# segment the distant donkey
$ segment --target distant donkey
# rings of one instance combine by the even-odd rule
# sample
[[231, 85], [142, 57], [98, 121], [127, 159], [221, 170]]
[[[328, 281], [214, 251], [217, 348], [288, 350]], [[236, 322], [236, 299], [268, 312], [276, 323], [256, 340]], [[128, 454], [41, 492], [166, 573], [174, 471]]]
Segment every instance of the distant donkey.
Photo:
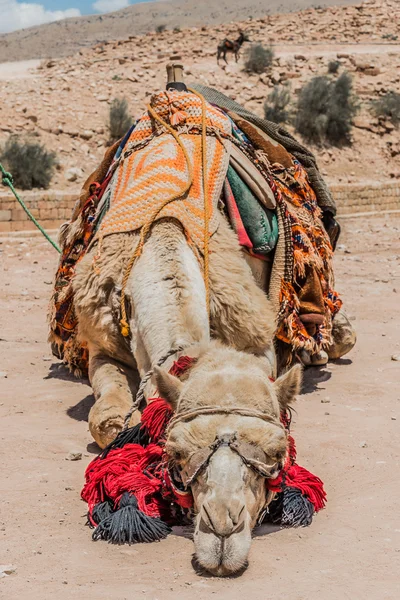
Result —
[[240, 30], [239, 32], [240, 34], [237, 40], [233, 41], [226, 38], [223, 42], [220, 43], [218, 47], [217, 62], [219, 62], [221, 55], [228, 65], [228, 62], [226, 56], [228, 52], [234, 53], [236, 62], [238, 62], [239, 54], [240, 49], [244, 42], [250, 41], [249, 37], [244, 32]]

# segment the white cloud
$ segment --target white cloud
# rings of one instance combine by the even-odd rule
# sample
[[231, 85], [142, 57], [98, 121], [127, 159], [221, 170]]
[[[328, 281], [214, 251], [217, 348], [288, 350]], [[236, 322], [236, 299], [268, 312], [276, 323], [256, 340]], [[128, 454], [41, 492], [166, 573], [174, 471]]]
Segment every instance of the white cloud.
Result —
[[103, 13], [112, 12], [126, 7], [130, 4], [129, 0], [98, 0], [92, 4], [93, 9], [99, 12]]
[[19, 29], [59, 20], [70, 17], [76, 17], [81, 15], [79, 8], [72, 8], [64, 10], [55, 10], [57, 11], [46, 10], [43, 5], [34, 3], [18, 2], [15, 0], [0, 0], [0, 33], [7, 33]]

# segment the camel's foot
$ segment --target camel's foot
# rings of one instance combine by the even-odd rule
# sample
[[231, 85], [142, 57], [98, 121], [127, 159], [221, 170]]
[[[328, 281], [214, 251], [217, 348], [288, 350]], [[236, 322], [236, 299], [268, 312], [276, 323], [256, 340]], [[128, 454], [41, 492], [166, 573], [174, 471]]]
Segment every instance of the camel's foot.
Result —
[[[116, 401], [110, 404], [110, 399], [104, 398], [100, 398], [94, 405], [90, 411], [89, 416], [89, 429], [96, 443], [103, 449], [112, 442], [123, 428], [125, 417], [131, 407], [125, 403], [119, 403]], [[131, 427], [137, 424], [140, 420], [141, 416], [139, 411], [135, 411], [132, 416], [129, 425]]]
[[340, 310], [335, 316], [333, 320], [333, 326], [332, 330], [333, 344], [326, 350], [330, 359], [337, 359], [348, 353], [354, 346], [357, 339], [356, 333], [350, 321], [344, 311]]
[[301, 362], [305, 367], [312, 366], [322, 366], [327, 364], [329, 358], [327, 353], [323, 349], [312, 355], [308, 351], [303, 349], [298, 354]]

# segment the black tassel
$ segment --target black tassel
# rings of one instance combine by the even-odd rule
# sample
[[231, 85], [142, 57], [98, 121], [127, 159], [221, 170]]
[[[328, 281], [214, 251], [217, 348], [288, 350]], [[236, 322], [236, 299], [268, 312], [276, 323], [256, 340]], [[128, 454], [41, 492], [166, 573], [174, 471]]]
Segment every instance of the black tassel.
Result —
[[313, 504], [303, 495], [299, 489], [292, 487], [285, 487], [284, 491], [278, 494], [276, 499], [269, 505], [266, 520], [275, 524], [278, 524], [284, 527], [292, 527], [307, 526], [311, 524], [315, 510]]
[[119, 544], [148, 543], [165, 539], [172, 530], [169, 526], [160, 519], [150, 517], [138, 509], [136, 497], [125, 492], [122, 497], [120, 502], [120, 506], [118, 510], [110, 514], [98, 524], [92, 535], [92, 539], [96, 541], [100, 539], [106, 540], [110, 543], [115, 544]]
[[283, 505], [281, 525], [285, 527], [301, 527], [309, 526], [312, 521], [314, 513], [314, 507], [308, 498], [306, 498], [299, 489], [291, 487], [286, 487], [283, 493]]
[[124, 447], [127, 444], [138, 444], [145, 447], [150, 443], [150, 439], [145, 428], [142, 428], [141, 423], [140, 423], [135, 426], [119, 433], [115, 439], [103, 450], [99, 456], [100, 460], [106, 458], [111, 450]]
[[[102, 521], [110, 516], [113, 512], [113, 507], [111, 501], [104, 501], [106, 502], [99, 503], [95, 506], [91, 515], [93, 520], [97, 525]], [[88, 523], [93, 527], [90, 520], [88, 518]]]

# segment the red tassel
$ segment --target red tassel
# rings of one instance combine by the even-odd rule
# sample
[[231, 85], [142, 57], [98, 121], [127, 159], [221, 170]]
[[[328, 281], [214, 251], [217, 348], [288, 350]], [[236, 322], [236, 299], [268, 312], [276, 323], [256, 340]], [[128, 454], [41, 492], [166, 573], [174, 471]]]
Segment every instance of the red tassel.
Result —
[[173, 413], [173, 412], [169, 404], [162, 398], [149, 399], [149, 403], [142, 413], [141, 423], [143, 428], [146, 428], [149, 435], [153, 443], [158, 443], [163, 435], [167, 425]]
[[313, 505], [316, 512], [325, 507], [327, 496], [323, 486], [322, 480], [304, 468], [298, 465], [292, 465], [288, 471], [286, 472], [285, 481], [286, 486], [299, 489], [310, 501]]
[[88, 503], [89, 515], [93, 510], [94, 506], [108, 498], [117, 506], [124, 492], [134, 492], [137, 497], [139, 509], [151, 516], [160, 516], [160, 510], [163, 503], [161, 497], [156, 498], [163, 483], [151, 473], [161, 461], [164, 450], [155, 444], [151, 444], [145, 448], [137, 444], [127, 444], [122, 448], [111, 450], [105, 459], [97, 458], [88, 465], [85, 475], [86, 483], [82, 491], [82, 498]]
[[172, 375], [179, 377], [183, 375], [188, 369], [190, 369], [197, 360], [198, 359], [187, 356], [181, 356], [178, 360], [174, 362], [169, 372]]

